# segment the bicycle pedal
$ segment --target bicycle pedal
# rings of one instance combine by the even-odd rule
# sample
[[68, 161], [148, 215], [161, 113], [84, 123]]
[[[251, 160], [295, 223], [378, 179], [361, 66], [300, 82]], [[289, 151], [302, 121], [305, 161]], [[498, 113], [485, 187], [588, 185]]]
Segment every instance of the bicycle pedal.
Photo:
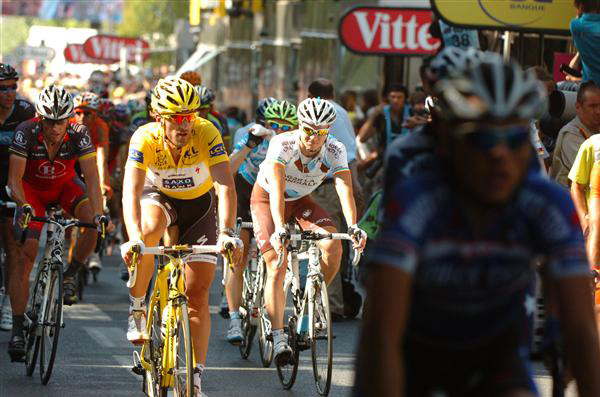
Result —
[[137, 365], [132, 367], [131, 369], [134, 374], [141, 376], [143, 376], [145, 372], [141, 364], [139, 364]]

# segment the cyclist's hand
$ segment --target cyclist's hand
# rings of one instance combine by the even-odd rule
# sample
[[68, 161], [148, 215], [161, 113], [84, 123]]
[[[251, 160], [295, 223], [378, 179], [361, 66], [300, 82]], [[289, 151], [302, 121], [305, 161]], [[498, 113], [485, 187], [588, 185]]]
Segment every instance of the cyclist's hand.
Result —
[[132, 260], [134, 252], [133, 249], [136, 248], [142, 250], [145, 246], [142, 240], [133, 240], [125, 243], [120, 246], [121, 255], [125, 263], [129, 266]]
[[[225, 259], [229, 262], [229, 266], [238, 266], [241, 264], [241, 260], [243, 252], [243, 241], [236, 236], [232, 236], [228, 234], [224, 233], [220, 233], [218, 239], [217, 246], [220, 247], [221, 253]], [[227, 248], [231, 246], [231, 250]]]
[[16, 220], [19, 227], [23, 229], [27, 226], [31, 217], [35, 216], [35, 213], [33, 207], [29, 204], [25, 203], [16, 211], [15, 212]]
[[366, 243], [367, 239], [367, 235], [365, 231], [361, 229], [355, 224], [348, 228], [348, 234], [351, 236], [353, 244], [353, 248], [360, 251], [364, 250]]
[[246, 143], [246, 146], [251, 149], [255, 148], [256, 146], [260, 145], [264, 138], [270, 135], [272, 133], [268, 129], [258, 124], [256, 124], [248, 130], [248, 139]]
[[270, 242], [276, 253], [282, 252], [284, 247], [285, 243], [289, 237], [289, 233], [285, 227], [277, 227], [275, 231], [270, 238]]
[[94, 222], [98, 227], [98, 231], [101, 232], [102, 230], [102, 224], [104, 227], [104, 231], [107, 232], [113, 231], [115, 227], [109, 215], [107, 214], [105, 215], [96, 215], [94, 218]]

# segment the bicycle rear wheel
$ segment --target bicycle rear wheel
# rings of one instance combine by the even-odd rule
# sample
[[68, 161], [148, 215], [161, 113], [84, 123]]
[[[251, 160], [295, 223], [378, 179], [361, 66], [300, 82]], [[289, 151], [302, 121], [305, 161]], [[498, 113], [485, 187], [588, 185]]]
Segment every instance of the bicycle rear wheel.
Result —
[[40, 375], [42, 384], [47, 384], [51, 376], [56, 356], [61, 325], [63, 297], [63, 280], [62, 265], [54, 265], [55, 267], [51, 270], [49, 280], [47, 286], [49, 293], [44, 315], [44, 321], [40, 343]]
[[173, 349], [174, 369], [173, 367], [174, 383], [173, 388], [175, 397], [187, 397], [193, 395], [193, 352], [187, 301], [183, 298], [180, 298], [177, 308], [177, 317], [176, 326], [173, 336]]
[[276, 363], [278, 376], [284, 389], [289, 390], [294, 385], [297, 374], [299, 362], [299, 349], [297, 344], [296, 323], [296, 317], [291, 317], [288, 322], [288, 345], [293, 349], [292, 360], [285, 365], [281, 366]]
[[311, 306], [312, 310], [312, 321], [310, 325], [309, 335], [313, 335], [310, 343], [314, 377], [317, 391], [320, 396], [327, 396], [330, 390], [332, 370], [332, 355], [333, 349], [332, 342], [331, 321], [326, 284], [322, 281], [315, 286], [315, 291], [314, 302]]
[[27, 315], [29, 322], [25, 331], [26, 353], [25, 357], [26, 369], [26, 375], [31, 376], [34, 371], [38, 356], [40, 344], [40, 335], [37, 322], [41, 315], [41, 308], [43, 300], [43, 295], [45, 288], [47, 273], [42, 269], [38, 269], [32, 290], [31, 289], [27, 307], [26, 317]]

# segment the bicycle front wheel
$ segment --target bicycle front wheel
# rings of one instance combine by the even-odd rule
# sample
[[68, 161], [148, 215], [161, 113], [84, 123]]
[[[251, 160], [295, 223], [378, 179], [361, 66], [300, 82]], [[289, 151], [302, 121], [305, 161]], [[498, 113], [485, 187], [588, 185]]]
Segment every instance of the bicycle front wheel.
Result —
[[310, 324], [309, 335], [312, 336], [310, 341], [313, 369], [315, 383], [317, 391], [320, 396], [327, 396], [330, 390], [332, 370], [332, 355], [333, 349], [332, 342], [331, 321], [328, 298], [327, 289], [324, 282], [320, 282], [315, 286], [314, 293], [314, 302], [311, 306], [312, 312], [311, 314], [312, 320]]
[[259, 310], [258, 317], [259, 315], [258, 328], [259, 336], [258, 341], [261, 360], [263, 367], [267, 368], [270, 367], [273, 357], [273, 343], [269, 336], [271, 332], [271, 324], [267, 316], [267, 312], [264, 303], [264, 296], [261, 290], [259, 300]]
[[242, 296], [241, 324], [243, 335], [243, 340], [239, 347], [241, 357], [244, 359], [248, 358], [251, 351], [253, 339], [256, 332], [257, 326], [252, 324], [252, 317], [258, 314], [254, 312], [253, 295], [252, 289], [255, 283], [256, 275], [250, 269], [246, 268], [244, 276]]
[[177, 306], [177, 321], [173, 336], [173, 352], [174, 366], [173, 370], [174, 380], [174, 384], [173, 388], [175, 397], [187, 397], [193, 395], [193, 347], [191, 335], [187, 301], [182, 297]]
[[283, 387], [287, 390], [291, 389], [295, 382], [299, 364], [299, 347], [297, 342], [298, 336], [296, 332], [296, 316], [291, 316], [288, 322], [288, 343], [293, 351], [291, 360], [286, 365], [280, 365], [276, 362], [278, 376]]
[[56, 356], [61, 325], [63, 297], [63, 279], [62, 266], [58, 266], [52, 270], [47, 284], [48, 296], [48, 300], [46, 304], [44, 316], [44, 324], [41, 325], [42, 329], [40, 348], [40, 375], [42, 384], [47, 384], [50, 378]]
[[30, 292], [29, 301], [27, 307], [27, 311], [28, 323], [25, 334], [26, 348], [26, 354], [25, 358], [26, 368], [26, 375], [30, 376], [33, 374], [37, 360], [40, 344], [40, 340], [38, 324], [38, 319], [42, 317], [42, 313], [41, 313], [47, 274], [44, 270], [39, 269], [32, 289]]
[[161, 373], [162, 363], [163, 337], [161, 333], [161, 315], [158, 303], [155, 303], [149, 312], [150, 318], [147, 320], [151, 323], [150, 334], [150, 339], [148, 343], [145, 347], [145, 355], [144, 359], [151, 364], [151, 370], [144, 373], [144, 392], [150, 397], [161, 397], [166, 396], [166, 392], [163, 394], [161, 387]]

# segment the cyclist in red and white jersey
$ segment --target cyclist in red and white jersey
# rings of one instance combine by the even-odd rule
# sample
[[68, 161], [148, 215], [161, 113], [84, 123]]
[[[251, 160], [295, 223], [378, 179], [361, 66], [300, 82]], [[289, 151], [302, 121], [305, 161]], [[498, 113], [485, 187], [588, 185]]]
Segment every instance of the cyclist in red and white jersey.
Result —
[[[70, 123], [68, 119], [73, 109], [73, 101], [70, 95], [63, 87], [51, 86], [42, 91], [35, 105], [38, 117], [22, 123], [17, 127], [10, 149], [10, 164], [8, 185], [12, 199], [17, 203], [21, 211], [26, 207], [31, 207], [35, 216], [43, 216], [47, 207], [58, 203], [64, 211], [84, 222], [96, 221], [102, 213], [102, 200], [96, 165], [95, 153], [87, 128], [80, 124]], [[28, 295], [28, 280], [37, 251], [39, 237], [43, 224], [36, 222], [31, 222], [23, 250], [24, 254], [20, 277], [11, 278], [11, 283], [20, 283], [20, 294], [13, 297], [13, 310], [15, 314], [23, 315]], [[75, 278], [77, 271], [94, 249], [96, 242], [96, 230], [86, 229], [79, 239], [73, 258], [65, 272], [64, 287], [64, 303], [68, 305], [77, 302], [77, 284]], [[86, 182], [84, 186], [75, 173], [75, 162], [78, 162]], [[24, 342], [14, 350], [13, 359], [18, 359], [19, 353], [24, 354]]]

